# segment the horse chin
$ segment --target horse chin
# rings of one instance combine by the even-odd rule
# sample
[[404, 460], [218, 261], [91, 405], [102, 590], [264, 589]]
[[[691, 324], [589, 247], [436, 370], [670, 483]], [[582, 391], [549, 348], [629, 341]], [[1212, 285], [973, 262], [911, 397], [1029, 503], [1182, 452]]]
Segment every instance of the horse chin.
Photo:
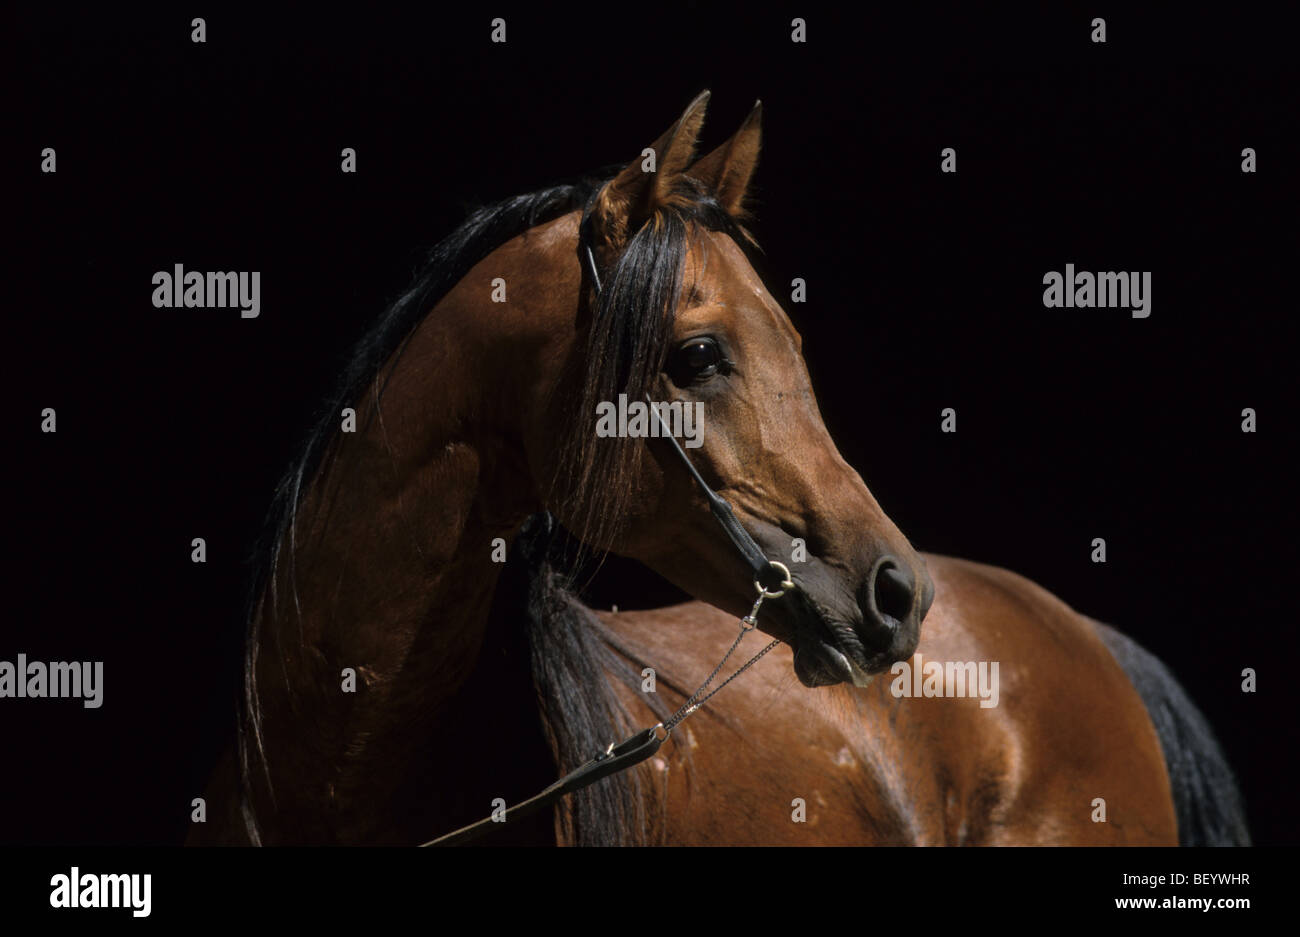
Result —
[[852, 673], [852, 677], [851, 681], [855, 687], [866, 688], [870, 686], [875, 679], [875, 675], [869, 673], [864, 670], [850, 658], [844, 657]]
[[861, 688], [870, 686], [874, 678], [841, 651], [824, 642], [801, 645], [794, 653], [794, 669], [797, 677], [808, 688], [848, 683]]

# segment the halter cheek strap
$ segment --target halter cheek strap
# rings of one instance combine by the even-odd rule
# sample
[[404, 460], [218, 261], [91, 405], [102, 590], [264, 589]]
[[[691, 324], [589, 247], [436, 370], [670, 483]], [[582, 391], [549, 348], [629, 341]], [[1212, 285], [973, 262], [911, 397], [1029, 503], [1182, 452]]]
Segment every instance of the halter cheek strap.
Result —
[[[769, 560], [751, 536], [740, 523], [729, 503], [710, 488], [690, 461], [681, 445], [664, 424], [647, 393], [647, 402], [651, 403], [650, 411], [663, 430], [661, 435], [669, 441], [708, 502], [712, 514], [751, 569], [756, 584], [774, 590], [768, 597], [776, 597], [793, 586], [788, 568], [782, 564]], [[769, 591], [765, 588], [759, 591]]]

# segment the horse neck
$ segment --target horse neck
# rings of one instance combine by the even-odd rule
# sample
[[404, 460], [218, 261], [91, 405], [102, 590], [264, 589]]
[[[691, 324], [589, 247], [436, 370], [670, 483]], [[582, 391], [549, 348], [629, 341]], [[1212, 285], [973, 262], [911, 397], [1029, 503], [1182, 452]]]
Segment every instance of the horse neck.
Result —
[[[250, 664], [253, 759], [261, 762], [247, 773], [259, 815], [268, 804], [285, 836], [301, 839], [372, 839], [388, 836], [375, 805], [384, 804], [388, 819], [413, 807], [399, 805], [398, 786], [413, 784], [407, 767], [450, 712], [480, 663], [485, 629], [500, 566], [493, 558], [496, 537], [509, 544], [523, 519], [541, 506], [540, 495], [522, 453], [523, 423], [539, 395], [537, 358], [565, 357], [556, 344], [570, 341], [577, 289], [576, 258], [562, 264], [553, 247], [565, 241], [563, 228], [539, 238], [537, 229], [490, 254], [438, 303], [355, 403], [356, 433], [335, 433], [318, 472], [304, 491], [280, 545], [253, 623], [257, 649]], [[526, 303], [493, 303], [491, 280], [506, 275], [510, 289]], [[355, 692], [343, 692], [345, 667], [355, 671]]]

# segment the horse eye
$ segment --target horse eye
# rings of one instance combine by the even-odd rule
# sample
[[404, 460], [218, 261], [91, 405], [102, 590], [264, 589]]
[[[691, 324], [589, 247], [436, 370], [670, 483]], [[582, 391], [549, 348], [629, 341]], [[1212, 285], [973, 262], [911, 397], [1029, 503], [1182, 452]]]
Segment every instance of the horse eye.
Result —
[[722, 360], [722, 353], [716, 342], [710, 338], [694, 338], [683, 344], [678, 350], [674, 370], [684, 377], [695, 379], [710, 376], [715, 373]]

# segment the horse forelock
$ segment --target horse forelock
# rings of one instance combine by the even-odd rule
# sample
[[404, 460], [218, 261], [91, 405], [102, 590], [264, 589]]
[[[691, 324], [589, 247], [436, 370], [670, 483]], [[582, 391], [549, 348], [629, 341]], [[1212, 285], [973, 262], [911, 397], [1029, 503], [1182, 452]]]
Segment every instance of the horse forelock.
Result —
[[[621, 393], [629, 400], [643, 400], [665, 363], [682, 288], [687, 249], [701, 229], [726, 234], [750, 257], [757, 246], [752, 234], [721, 206], [708, 186], [688, 176], [681, 176], [667, 199], [624, 240], [604, 245], [606, 251], [616, 251], [616, 258], [601, 276], [602, 289], [593, 304], [582, 351], [573, 358], [579, 390], [566, 416], [562, 445], [550, 491], [553, 503], [560, 506], [585, 550], [602, 554], [620, 534], [646, 449], [642, 440], [622, 437], [598, 438], [595, 432], [598, 403], [616, 401]], [[596, 195], [586, 212], [600, 211], [608, 186]]]

